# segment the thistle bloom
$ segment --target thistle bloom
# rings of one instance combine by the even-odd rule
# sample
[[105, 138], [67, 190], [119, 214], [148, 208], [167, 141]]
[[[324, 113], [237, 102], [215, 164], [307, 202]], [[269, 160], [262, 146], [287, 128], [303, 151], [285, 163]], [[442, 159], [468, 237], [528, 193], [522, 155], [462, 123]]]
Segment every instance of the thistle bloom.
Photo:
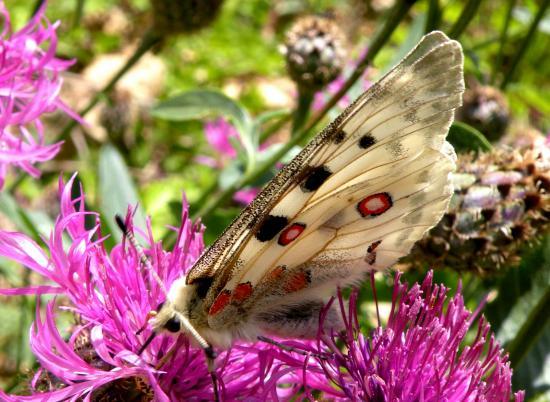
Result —
[[[395, 279], [391, 312], [386, 326], [376, 328], [368, 338], [361, 334], [356, 310], [358, 291], [353, 291], [349, 303], [349, 311], [345, 308], [340, 294], [339, 299], [347, 330], [339, 335], [321, 333], [319, 339], [318, 351], [329, 358], [319, 361], [328, 377], [337, 387], [331, 393], [335, 399], [381, 401], [445, 401], [449, 402], [478, 401], [509, 402], [511, 393], [511, 380], [512, 372], [505, 354], [490, 332], [490, 325], [482, 318], [478, 319], [479, 309], [472, 313], [466, 309], [460, 290], [446, 303], [448, 288], [432, 283], [433, 275], [431, 271], [421, 285], [417, 283], [410, 288], [401, 283], [399, 273]], [[472, 341], [465, 341], [466, 334], [477, 319], [477, 334]], [[515, 401], [523, 401], [523, 392], [515, 394]], [[334, 345], [341, 341], [345, 346], [345, 352]]]
[[[157, 336], [140, 357], [137, 352], [151, 332], [148, 327], [138, 335], [138, 331], [146, 322], [148, 313], [165, 299], [163, 289], [188, 270], [203, 250], [202, 228], [187, 219], [188, 205], [184, 204], [181, 226], [177, 230], [177, 242], [171, 251], [163, 250], [161, 244], [153, 240], [150, 223], [144, 232], [139, 232], [145, 245], [144, 250], [151, 262], [152, 271], [144, 270], [136, 250], [123, 242], [106, 251], [98, 214], [84, 210], [84, 195], [71, 199], [74, 177], [65, 184], [60, 182], [61, 210], [49, 239], [45, 240], [49, 254], [33, 240], [20, 233], [0, 231], [0, 256], [18, 262], [49, 280], [50, 284], [14, 289], [3, 289], [0, 293], [10, 295], [39, 294], [56, 294], [64, 297], [48, 302], [44, 310], [37, 309], [36, 320], [30, 331], [30, 346], [41, 367], [30, 384], [32, 396], [13, 396], [0, 392], [0, 399], [4, 401], [55, 401], [84, 398], [101, 399], [102, 395], [139, 396], [146, 400], [170, 401], [212, 399], [213, 391], [202, 350], [191, 346], [185, 337]], [[217, 372], [224, 401], [261, 395], [263, 400], [274, 399], [295, 392], [304, 379], [301, 373], [304, 357], [294, 358], [274, 346], [261, 343], [256, 345], [237, 343], [230, 351], [219, 353]], [[60, 309], [71, 312], [78, 318], [68, 339], [63, 338], [54, 319]], [[84, 223], [87, 216], [95, 217], [95, 226], [89, 230]], [[163, 359], [173, 347], [177, 351], [169, 358]], [[289, 385], [285, 388], [276, 387], [281, 382]], [[126, 221], [131, 229], [130, 214]]]
[[52, 24], [44, 17], [45, 3], [27, 24], [17, 32], [13, 33], [9, 14], [5, 8], [4, 3], [0, 0], [0, 13], [3, 21], [3, 28], [0, 34], [0, 187], [3, 187], [7, 171], [10, 166], [18, 167], [34, 177], [38, 177], [40, 172], [33, 164], [52, 159], [59, 151], [61, 143], [47, 144], [44, 133], [44, 126], [40, 119], [44, 113], [62, 110], [74, 118], [79, 119], [58, 97], [62, 83], [60, 73], [68, 68], [72, 63], [55, 57], [57, 42], [56, 30], [59, 23]]
[[[205, 136], [209, 144], [218, 155], [214, 158], [202, 155], [197, 158], [198, 163], [215, 168], [223, 168], [229, 161], [234, 160], [237, 156], [237, 151], [230, 140], [239, 141], [239, 135], [236, 129], [224, 118], [220, 118], [214, 121], [208, 122], [204, 125]], [[234, 195], [233, 199], [237, 202], [243, 205], [248, 205], [260, 191], [256, 188], [252, 187], [237, 191]]]

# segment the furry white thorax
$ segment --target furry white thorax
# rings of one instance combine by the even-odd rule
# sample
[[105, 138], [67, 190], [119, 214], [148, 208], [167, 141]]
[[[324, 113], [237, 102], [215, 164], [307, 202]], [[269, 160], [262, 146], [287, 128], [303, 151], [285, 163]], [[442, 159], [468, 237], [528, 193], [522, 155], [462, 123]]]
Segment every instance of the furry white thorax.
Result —
[[167, 295], [167, 299], [173, 306], [176, 310], [182, 313], [185, 312], [190, 300], [193, 295], [194, 287], [186, 284], [186, 277], [182, 276], [174, 281], [171, 286], [169, 290]]

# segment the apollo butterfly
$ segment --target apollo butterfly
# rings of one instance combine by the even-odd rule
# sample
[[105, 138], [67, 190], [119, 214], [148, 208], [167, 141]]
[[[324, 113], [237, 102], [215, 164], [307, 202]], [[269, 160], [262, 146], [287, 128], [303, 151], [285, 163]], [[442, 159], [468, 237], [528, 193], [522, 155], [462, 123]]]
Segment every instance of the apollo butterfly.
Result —
[[[439, 221], [446, 209], [452, 193], [449, 175], [455, 168], [455, 155], [452, 146], [445, 139], [456, 108], [460, 106], [463, 92], [463, 56], [460, 44], [439, 32], [432, 32], [422, 38], [419, 44], [394, 68], [362, 95], [314, 139], [281, 171], [203, 254], [188, 274], [176, 280], [167, 293], [167, 299], [150, 322], [155, 334], [164, 330], [186, 333], [204, 348], [211, 364], [214, 357], [212, 346], [229, 347], [234, 339], [254, 340], [264, 334], [286, 337], [314, 337], [318, 332], [319, 313], [336, 289], [362, 280], [368, 271], [388, 268], [409, 251], [414, 242]], [[328, 313], [323, 325], [340, 326], [340, 315], [336, 311]]]

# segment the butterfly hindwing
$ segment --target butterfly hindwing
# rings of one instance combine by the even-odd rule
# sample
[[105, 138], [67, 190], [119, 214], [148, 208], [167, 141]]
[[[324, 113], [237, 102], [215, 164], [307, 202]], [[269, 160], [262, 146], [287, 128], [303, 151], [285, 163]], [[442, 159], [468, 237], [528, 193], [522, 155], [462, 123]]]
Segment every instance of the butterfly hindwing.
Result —
[[453, 118], [453, 110], [460, 105], [463, 88], [461, 46], [438, 31], [424, 37], [417, 47], [396, 67], [364, 94], [327, 128], [311, 141], [296, 158], [279, 173], [201, 258], [187, 278], [189, 283], [201, 277], [213, 277], [213, 283], [206, 297], [209, 326], [214, 329], [230, 326], [249, 320], [273, 332], [281, 333], [281, 323], [275, 317], [285, 317], [294, 332], [306, 332], [314, 328], [310, 315], [296, 313], [300, 311], [319, 311], [318, 306], [333, 292], [336, 285], [346, 285], [361, 279], [368, 270], [387, 268], [408, 252], [413, 243], [442, 217], [452, 192], [447, 175], [454, 169], [454, 151], [444, 139]]

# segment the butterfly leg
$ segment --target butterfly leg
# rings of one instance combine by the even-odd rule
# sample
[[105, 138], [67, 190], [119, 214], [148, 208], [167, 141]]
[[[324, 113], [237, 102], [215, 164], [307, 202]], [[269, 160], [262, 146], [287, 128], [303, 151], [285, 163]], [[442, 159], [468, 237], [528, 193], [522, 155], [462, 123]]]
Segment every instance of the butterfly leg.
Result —
[[203, 348], [205, 355], [207, 364], [208, 372], [210, 373], [214, 394], [214, 398], [215, 402], [220, 402], [219, 389], [219, 384], [217, 376], [215, 369], [215, 359], [217, 355], [210, 344], [207, 347]]

